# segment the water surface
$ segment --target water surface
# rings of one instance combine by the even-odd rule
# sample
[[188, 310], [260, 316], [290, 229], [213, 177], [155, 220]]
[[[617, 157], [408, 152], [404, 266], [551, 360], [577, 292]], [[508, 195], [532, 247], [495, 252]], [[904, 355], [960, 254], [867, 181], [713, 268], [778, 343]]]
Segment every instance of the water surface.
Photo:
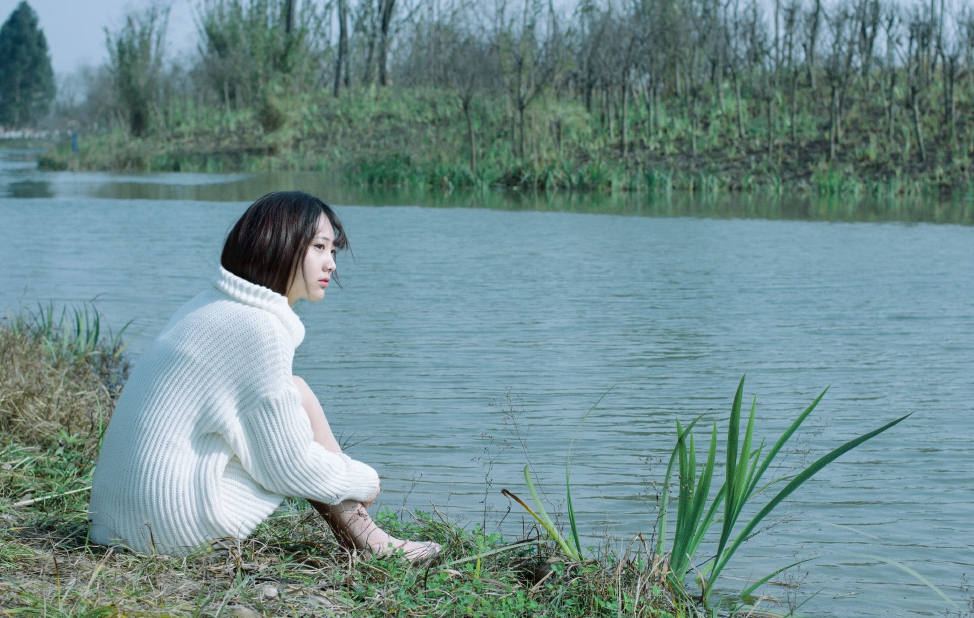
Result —
[[[381, 503], [429, 511], [434, 506], [469, 527], [483, 521], [519, 534], [525, 517], [499, 494], [502, 486], [525, 495], [521, 469], [528, 460], [555, 507], [563, 511], [564, 460], [576, 434], [571, 492], [589, 545], [623, 547], [636, 533], [654, 529], [656, 481], [661, 480], [675, 424], [705, 414], [724, 423], [740, 375], [747, 373], [746, 399], [757, 396], [758, 434], [774, 437], [827, 386], [831, 388], [779, 473], [815, 459], [843, 441], [909, 412], [903, 424], [843, 458], [793, 496], [772, 526], [744, 545], [722, 585], [741, 590], [739, 578], [759, 577], [798, 559], [818, 556], [784, 582], [801, 581], [802, 613], [822, 616], [944, 615], [950, 607], [917, 580], [879, 559], [896, 560], [924, 575], [960, 604], [970, 597], [961, 583], [973, 571], [974, 227], [909, 222], [848, 222], [860, 207], [849, 206], [842, 217], [807, 215], [819, 206], [771, 206], [716, 217], [643, 216], [599, 199], [515, 203], [508, 208], [338, 205], [355, 251], [338, 262], [344, 289], [330, 288], [323, 304], [298, 304], [308, 331], [294, 367], [314, 388], [351, 454], [376, 466], [384, 480]], [[12, 308], [94, 299], [116, 329], [130, 321], [131, 352], [135, 360], [176, 309], [205, 287], [217, 268], [222, 237], [250, 201], [274, 183], [310, 189], [336, 204], [367, 201], [355, 191], [306, 174], [285, 177], [41, 173], [9, 156], [0, 160], [0, 306]], [[643, 204], [642, 214], [686, 212], [659, 204]], [[963, 222], [964, 203], [938, 208]], [[793, 589], [768, 587], [784, 601]], [[605, 396], [575, 434], [586, 411]]]

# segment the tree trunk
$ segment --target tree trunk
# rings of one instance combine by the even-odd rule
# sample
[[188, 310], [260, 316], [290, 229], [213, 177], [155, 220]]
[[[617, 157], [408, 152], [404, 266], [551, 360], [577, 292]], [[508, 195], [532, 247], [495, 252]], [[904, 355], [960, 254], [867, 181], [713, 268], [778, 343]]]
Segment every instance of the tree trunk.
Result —
[[395, 3], [395, 0], [381, 0], [380, 5], [380, 29], [379, 52], [379, 82], [381, 86], [388, 86], [387, 63], [387, 57], [390, 26]]
[[291, 35], [294, 29], [295, 13], [294, 8], [295, 0], [284, 0], [284, 17], [285, 35]]
[[838, 93], [837, 86], [833, 85], [831, 89], [830, 120], [829, 143], [830, 160], [836, 160], [838, 136], [837, 129], [838, 103]]
[[606, 114], [608, 121], [608, 125], [609, 143], [611, 144], [614, 140], [614, 130], [615, 126], [614, 119], [613, 93], [611, 88], [605, 88]]
[[797, 95], [798, 71], [797, 68], [793, 70], [792, 79], [790, 119], [792, 144], [797, 144]]
[[956, 75], [956, 58], [951, 58], [949, 62], [948, 75], [947, 75], [949, 86], [947, 113], [948, 119], [948, 132], [949, 138], [948, 151], [952, 162], [956, 137], [955, 104], [954, 98]]
[[653, 92], [654, 86], [651, 80], [650, 83], [646, 88], [644, 92], [644, 98], [647, 110], [648, 117], [647, 120], [648, 136], [650, 139], [655, 136], [654, 114], [655, 112], [653, 102]]
[[888, 142], [892, 143], [894, 135], [894, 124], [895, 88], [897, 73], [896, 68], [894, 65], [891, 69], [891, 73], [889, 89], [889, 94], [887, 111], [888, 137]]
[[624, 79], [622, 90], [622, 116], [621, 121], [622, 125], [621, 129], [622, 143], [622, 155], [625, 159], [628, 153], [628, 114], [629, 92], [629, 86]]
[[677, 59], [674, 66], [675, 85], [676, 95], [678, 98], [682, 96], [683, 90], [680, 77], [681, 77], [680, 63], [679, 59]]
[[470, 166], [472, 174], [476, 177], [477, 171], [477, 167], [476, 146], [474, 129], [472, 120], [471, 107], [471, 101], [469, 98], [462, 101], [463, 110], [465, 115], [468, 131], [470, 154]]
[[774, 78], [773, 82], [776, 89], [778, 87], [781, 62], [782, 56], [781, 51], [779, 27], [780, 19], [780, 0], [775, 0], [774, 5], [774, 26], [773, 30], [774, 34]]
[[911, 88], [911, 102], [913, 117], [914, 132], [918, 141], [918, 145], [920, 150], [920, 156], [921, 162], [925, 162], [926, 158], [925, 147], [923, 139], [918, 106], [918, 94], [915, 88]]
[[653, 106], [654, 110], [653, 121], [654, 134], [658, 134], [660, 126], [660, 91], [659, 84], [654, 82], [653, 91]]
[[347, 0], [337, 0], [337, 6], [339, 25], [339, 33], [338, 50], [336, 62], [333, 89], [333, 93], [335, 97], [339, 97], [340, 87], [344, 70], [344, 78], [345, 86], [348, 87], [347, 57], [348, 53], [347, 12], [348, 11]]
[[522, 161], [524, 160], [525, 156], [525, 112], [526, 104], [522, 102], [518, 102], [519, 126], [519, 155]]
[[815, 60], [815, 49], [817, 41], [821, 19], [821, 13], [822, 9], [821, 0], [815, 0], [815, 4], [812, 15], [812, 22], [809, 33], [809, 38], [807, 50], [807, 64], [810, 89], [814, 93], [816, 89]]
[[775, 138], [774, 129], [774, 97], [773, 95], [768, 98], [767, 105], [767, 124], [768, 136], [767, 151], [768, 161], [770, 162], [773, 156], [773, 150]]
[[743, 109], [741, 97], [741, 90], [739, 78], [737, 72], [733, 71], [733, 77], [735, 92], [739, 136], [742, 148], [746, 147], [745, 141], [746, 139], [744, 124]]

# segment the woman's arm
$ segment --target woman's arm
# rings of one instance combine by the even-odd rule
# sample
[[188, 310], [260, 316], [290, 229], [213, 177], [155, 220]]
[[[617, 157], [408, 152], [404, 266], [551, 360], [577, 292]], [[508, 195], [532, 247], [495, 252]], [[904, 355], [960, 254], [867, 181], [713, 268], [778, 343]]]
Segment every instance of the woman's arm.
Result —
[[312, 426], [291, 372], [293, 350], [283, 329], [265, 312], [259, 310], [235, 325], [223, 324], [222, 328], [231, 327], [236, 345], [237, 362], [230, 381], [235, 384], [236, 403], [225, 421], [225, 437], [247, 472], [265, 489], [282, 495], [300, 497], [335, 505], [345, 500], [367, 501], [373, 499], [379, 488], [379, 478], [374, 469], [341, 453], [331, 452], [315, 441]]

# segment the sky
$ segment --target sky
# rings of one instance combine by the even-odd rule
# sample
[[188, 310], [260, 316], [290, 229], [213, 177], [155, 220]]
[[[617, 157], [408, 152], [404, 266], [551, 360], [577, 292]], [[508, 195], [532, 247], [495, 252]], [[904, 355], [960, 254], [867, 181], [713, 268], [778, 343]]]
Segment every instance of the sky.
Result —
[[[144, 9], [151, 5], [151, 0], [27, 0], [39, 18], [39, 25], [46, 37], [55, 73], [61, 75], [73, 72], [81, 65], [88, 64], [96, 66], [108, 60], [105, 42], [105, 28], [116, 29], [120, 26], [126, 12]], [[170, 20], [167, 41], [170, 52], [177, 54], [194, 50], [197, 38], [194, 16], [195, 0], [173, 0], [165, 3], [155, 2], [155, 4], [171, 6]], [[21, 0], [0, 0], [0, 21], [5, 22]]]

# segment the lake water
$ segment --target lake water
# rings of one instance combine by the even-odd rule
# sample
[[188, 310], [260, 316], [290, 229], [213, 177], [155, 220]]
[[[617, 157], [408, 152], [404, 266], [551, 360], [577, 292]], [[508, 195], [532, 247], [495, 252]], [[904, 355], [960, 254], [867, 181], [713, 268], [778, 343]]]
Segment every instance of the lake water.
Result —
[[[338, 261], [343, 288], [331, 287], [323, 304], [297, 306], [308, 331], [294, 368], [312, 385], [353, 456], [375, 465], [384, 479], [380, 503], [393, 508], [438, 509], [468, 527], [485, 520], [492, 531], [509, 507], [501, 487], [527, 497], [521, 469], [530, 460], [555, 510], [563, 513], [565, 457], [585, 412], [603, 398], [578, 431], [572, 477], [573, 501], [589, 545], [623, 548], [636, 532], [653, 530], [656, 488], [674, 440], [674, 423], [705, 414], [724, 425], [739, 378], [747, 372], [745, 401], [757, 396], [758, 435], [772, 439], [827, 386], [832, 386], [778, 473], [788, 472], [852, 437], [912, 411], [912, 418], [845, 456], [795, 493], [768, 528], [741, 548], [721, 585], [729, 591], [800, 558], [818, 558], [778, 580], [802, 587], [768, 586], [768, 594], [809, 600], [800, 612], [820, 616], [944, 615], [954, 608], [889, 559], [923, 575], [962, 607], [972, 597], [964, 577], [974, 575], [974, 448], [974, 227], [906, 221], [971, 222], [971, 204], [892, 209], [844, 204], [675, 203], [643, 204], [631, 198], [506, 199], [502, 196], [412, 195], [356, 192], [316, 175], [237, 176], [40, 173], [26, 156], [0, 154], [0, 309], [94, 300], [116, 330], [126, 323], [134, 361], [180, 304], [210, 284], [226, 230], [252, 200], [271, 188], [308, 188], [337, 206], [355, 250]], [[528, 521], [516, 505], [502, 522], [503, 531], [517, 535]]]

